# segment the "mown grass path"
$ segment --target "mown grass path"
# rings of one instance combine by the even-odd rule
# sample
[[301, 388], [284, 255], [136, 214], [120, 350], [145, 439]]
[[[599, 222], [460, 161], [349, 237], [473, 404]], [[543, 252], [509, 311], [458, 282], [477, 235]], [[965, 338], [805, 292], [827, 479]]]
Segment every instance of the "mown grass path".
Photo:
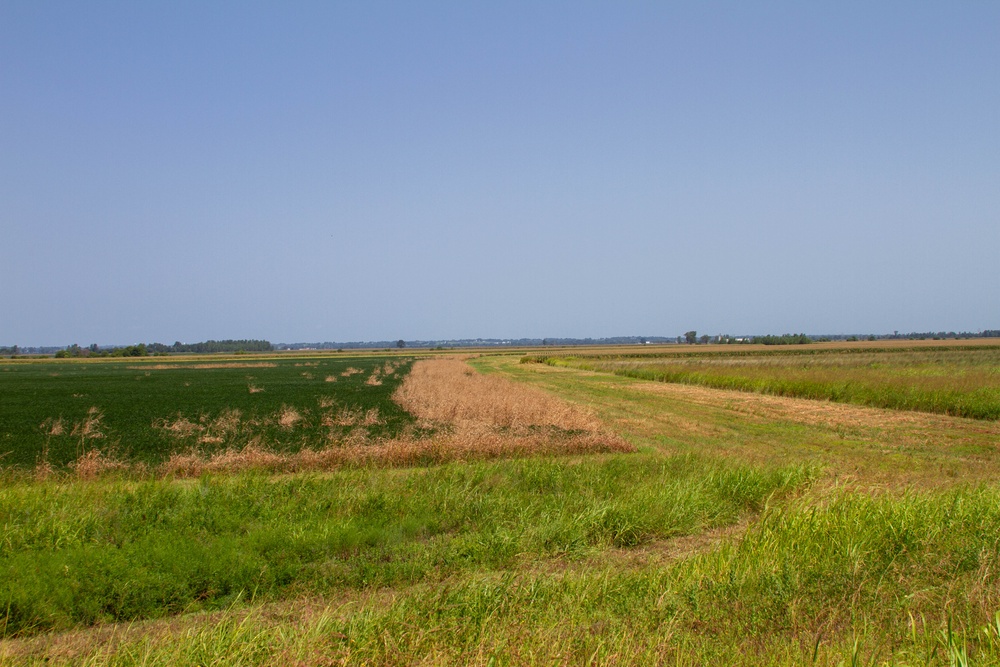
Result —
[[537, 364], [522, 364], [514, 357], [484, 357], [472, 363], [484, 372], [495, 372], [548, 390], [571, 401], [590, 407], [634, 443], [672, 453], [700, 452], [767, 464], [782, 464], [792, 461], [825, 467], [830, 479], [884, 488], [897, 488], [907, 485], [937, 487], [1000, 479], [1000, 423], [905, 411], [891, 410], [651, 381], [599, 372]]
[[530, 357], [551, 365], [568, 366], [663, 382], [679, 383], [775, 395], [815, 399], [900, 410], [911, 410], [995, 421], [1000, 418], [1000, 345], [993, 341], [976, 344], [910, 348], [886, 347], [833, 348], [822, 346], [803, 346], [799, 349], [771, 350], [726, 348], [702, 352], [686, 348], [658, 353], [578, 354]]

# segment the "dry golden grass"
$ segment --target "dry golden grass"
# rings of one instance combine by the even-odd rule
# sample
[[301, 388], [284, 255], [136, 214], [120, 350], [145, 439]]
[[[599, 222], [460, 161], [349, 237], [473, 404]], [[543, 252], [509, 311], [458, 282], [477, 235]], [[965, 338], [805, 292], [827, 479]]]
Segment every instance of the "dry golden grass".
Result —
[[180, 439], [189, 437], [204, 430], [204, 426], [193, 422], [182, 416], [178, 415], [176, 419], [172, 421], [162, 419], [154, 420], [152, 427], [166, 432], [172, 436]]
[[415, 416], [435, 421], [460, 425], [466, 423], [487, 424], [495, 427], [514, 428], [533, 426], [551, 426], [570, 431], [599, 431], [604, 427], [595, 415], [584, 409], [539, 389], [526, 386], [498, 376], [481, 375], [463, 362], [452, 358], [443, 358], [415, 362], [410, 373], [394, 394], [392, 399]]
[[325, 377], [325, 382], [336, 382], [338, 378], [334, 375], [329, 375]]
[[355, 374], [362, 373], [364, 372], [362, 370], [354, 367], [349, 367], [343, 371], [340, 375], [343, 377], [349, 377]]
[[82, 420], [74, 425], [70, 435], [73, 436], [78, 436], [83, 440], [104, 438], [105, 436], [101, 430], [101, 421], [103, 418], [103, 414], [96, 406], [92, 406], [88, 411], [87, 416]]
[[250, 394], [260, 393], [264, 391], [264, 388], [255, 385], [249, 382], [248, 386], [248, 390]]
[[441, 358], [415, 362], [410, 373], [393, 395], [393, 400], [419, 419], [445, 426], [449, 434], [441, 439], [441, 446], [457, 452], [472, 451], [491, 457], [500, 456], [501, 450], [510, 456], [607, 451], [629, 452], [635, 449], [621, 437], [606, 430], [598, 418], [587, 410], [537, 389], [496, 376], [482, 376], [462, 361], [454, 358]]
[[[608, 452], [633, 451], [627, 443], [611, 440], [605, 435], [591, 433], [559, 438], [545, 432], [515, 437], [488, 429], [478, 431], [467, 429], [460, 434], [451, 434], [428, 438], [403, 438], [373, 441], [367, 439], [364, 429], [356, 429], [342, 445], [334, 445], [320, 449], [304, 449], [294, 453], [277, 453], [254, 441], [243, 448], [207, 453], [194, 450], [174, 454], [157, 469], [160, 476], [196, 477], [206, 472], [227, 473], [255, 470], [276, 473], [335, 470], [343, 467], [429, 465], [461, 460], [476, 460], [541, 455], [575, 455]], [[108, 467], [100, 471], [121, 469]]]
[[74, 462], [70, 466], [78, 478], [88, 480], [95, 479], [109, 472], [124, 470], [132, 467], [109, 455], [102, 454], [99, 449], [92, 449], [84, 454]]
[[237, 409], [227, 409], [222, 411], [216, 419], [211, 421], [209, 425], [209, 430], [223, 435], [227, 435], [238, 430], [243, 422], [241, 412]]
[[374, 407], [367, 410], [358, 425], [367, 426], [377, 425], [385, 422], [380, 416], [379, 407]]
[[339, 426], [370, 426], [384, 423], [377, 407], [364, 411], [360, 408], [351, 408], [343, 407], [335, 414], [325, 414], [322, 419], [321, 424], [326, 427]]
[[33, 476], [36, 481], [43, 482], [53, 477], [56, 473], [55, 469], [48, 460], [47, 456], [43, 456], [37, 462], [33, 472]]
[[198, 422], [193, 422], [179, 413], [174, 420], [158, 419], [153, 421], [152, 426], [179, 440], [183, 440], [198, 435], [198, 442], [205, 444], [217, 444], [223, 442], [225, 438], [231, 436], [237, 432], [244, 426], [257, 426], [256, 422], [252, 421], [244, 422], [241, 412], [237, 409], [225, 409], [213, 420], [209, 420], [207, 416], [203, 415]]
[[277, 422], [283, 429], [290, 429], [303, 419], [302, 414], [292, 407], [286, 406], [282, 406], [277, 418]]
[[63, 435], [65, 431], [65, 427], [62, 418], [50, 418], [45, 420], [39, 427], [47, 436], [56, 436]]

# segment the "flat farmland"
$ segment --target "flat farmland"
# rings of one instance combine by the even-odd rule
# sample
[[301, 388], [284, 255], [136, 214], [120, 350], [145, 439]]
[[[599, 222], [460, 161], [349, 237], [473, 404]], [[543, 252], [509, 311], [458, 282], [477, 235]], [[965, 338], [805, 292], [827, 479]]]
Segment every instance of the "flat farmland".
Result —
[[[413, 665], [730, 665], [1000, 665], [1000, 427], [996, 419], [889, 406], [643, 377], [614, 365], [641, 362], [789, 379], [892, 386], [973, 395], [992, 390], [996, 347], [967, 345], [902, 348], [862, 345], [802, 350], [672, 348], [635, 356], [633, 348], [557, 351], [544, 363], [521, 363], [521, 355], [480, 353], [473, 358], [384, 357], [196, 360], [156, 360], [107, 368], [119, 387], [178, 370], [176, 397], [199, 377], [227, 388], [221, 400], [171, 404], [137, 417], [133, 438], [158, 437], [135, 457], [146, 466], [83, 472], [73, 451], [62, 469], [39, 476], [37, 458], [7, 466], [0, 506], [0, 663], [116, 665]], [[81, 442], [91, 406], [99, 407], [103, 437], [82, 440], [92, 448], [125, 437], [127, 415], [110, 418], [109, 402], [85, 401], [70, 414], [73, 387], [25, 420], [24, 441], [43, 445], [58, 417], [72, 442]], [[265, 450], [297, 465], [208, 466], [222, 451]], [[176, 475], [164, 463], [204, 446], [199, 474]], [[225, 431], [215, 422], [236, 409], [251, 431]], [[77, 366], [49, 362], [36, 372], [54, 380]], [[380, 452], [351, 462], [325, 452]], [[343, 411], [352, 425], [326, 425]], [[377, 407], [377, 417], [366, 426], [357, 421]], [[324, 465], [303, 466], [306, 453]], [[251, 402], [275, 392], [266, 406]]]

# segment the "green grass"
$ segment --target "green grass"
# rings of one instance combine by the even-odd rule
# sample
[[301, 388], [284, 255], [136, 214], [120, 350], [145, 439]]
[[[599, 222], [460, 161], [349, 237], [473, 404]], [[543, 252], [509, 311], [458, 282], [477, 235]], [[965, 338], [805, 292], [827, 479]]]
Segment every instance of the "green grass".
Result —
[[578, 557], [600, 547], [627, 547], [730, 523], [746, 513], [759, 510], [773, 493], [786, 493], [809, 479], [802, 468], [766, 470], [743, 466], [724, 466], [690, 457], [635, 456], [573, 460], [532, 460], [450, 465], [422, 470], [355, 470], [316, 476], [227, 476], [190, 482], [105, 480], [99, 483], [27, 483], [0, 489], [0, 628], [10, 636], [110, 621], [133, 620], [201, 608], [218, 608], [246, 595], [273, 598], [354, 588], [390, 586], [450, 576], [472, 569], [509, 567], [526, 558]]
[[194, 625], [161, 635], [142, 633], [114, 648], [111, 657], [98, 655], [94, 664], [275, 664], [275, 656], [308, 664], [411, 664], [419, 659], [438, 664], [516, 665], [521, 664], [956, 665], [1000, 662], [1000, 591], [996, 574], [1000, 565], [1000, 493], [993, 487], [875, 498], [859, 493], [838, 493], [823, 507], [804, 499], [771, 506], [743, 540], [724, 543], [673, 561], [628, 566], [616, 555], [570, 562], [557, 569], [508, 567], [505, 571], [465, 569], [451, 577], [384, 592], [367, 591], [311, 612], [263, 608], [247, 613], [230, 611], [214, 622]]
[[[278, 451], [294, 452], [304, 447], [319, 447], [343, 437], [355, 427], [322, 424], [323, 416], [344, 409], [364, 411], [377, 407], [382, 423], [365, 427], [371, 437], [393, 437], [412, 425], [415, 420], [392, 401], [390, 396], [409, 368], [409, 360], [379, 385], [365, 384], [373, 369], [383, 367], [389, 357], [264, 359], [250, 356], [229, 360], [208, 357], [182, 361], [175, 358], [119, 361], [0, 362], [0, 466], [33, 467], [42, 459], [62, 468], [94, 447], [128, 462], [160, 463], [173, 453], [195, 447], [206, 452], [229, 447], [240, 448], [253, 440]], [[291, 427], [283, 427], [277, 419], [285, 407], [294, 408], [303, 418]], [[268, 367], [196, 368], [200, 364], [274, 364]], [[80, 434], [80, 427], [96, 414], [101, 417], [90, 436]], [[184, 419], [195, 427], [185, 432], [163, 428]], [[212, 425], [225, 416], [239, 416], [227, 429]], [[341, 374], [350, 366], [363, 371], [346, 377]], [[58, 422], [62, 434], [49, 435]], [[336, 382], [326, 382], [328, 376], [336, 377]], [[162, 363], [172, 368], [156, 369]]]
[[[419, 588], [387, 607], [372, 604], [329, 626], [330, 633], [344, 638], [328, 648], [335, 657], [349, 649], [356, 662], [401, 664], [404, 656], [442, 653], [456, 663], [487, 662], [490, 655], [500, 664], [569, 660], [578, 663], [652, 664], [663, 661], [691, 664], [809, 664], [814, 654], [821, 664], [850, 663], [856, 652], [868, 664], [890, 659], [893, 664], [953, 664], [949, 651], [962, 650], [982, 665], [1000, 660], [1000, 643], [994, 613], [1000, 600], [996, 571], [1000, 561], [997, 531], [1000, 526], [1000, 495], [995, 489], [876, 499], [857, 494], [840, 495], [825, 509], [802, 504], [770, 510], [740, 543], [724, 545], [665, 567], [572, 569], [559, 576], [526, 575], [470, 578], [452, 587]], [[381, 640], [386, 636], [397, 638], [392, 646]], [[942, 635], [951, 623], [952, 638]]]
[[551, 364], [617, 374], [640, 379], [701, 385], [709, 387], [858, 404], [884, 408], [930, 412], [986, 420], [1000, 419], [1000, 348], [995, 346], [956, 348], [843, 350], [839, 349], [777, 352], [719, 351], [704, 353], [610, 357], [606, 356], [527, 357]]

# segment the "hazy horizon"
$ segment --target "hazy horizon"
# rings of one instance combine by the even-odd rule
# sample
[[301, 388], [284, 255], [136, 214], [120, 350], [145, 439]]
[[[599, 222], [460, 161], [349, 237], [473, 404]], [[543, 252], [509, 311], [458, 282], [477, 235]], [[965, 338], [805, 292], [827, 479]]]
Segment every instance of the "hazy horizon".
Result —
[[[641, 334], [621, 334], [597, 337], [590, 336], [506, 336], [447, 337], [430, 339], [420, 338], [394, 338], [339, 340], [272, 340], [242, 336], [233, 338], [180, 341], [150, 340], [123, 342], [92, 342], [84, 344], [78, 341], [42, 345], [29, 342], [17, 344], [19, 348], [27, 349], [44, 348], [65, 348], [75, 344], [85, 348], [95, 344], [101, 349], [124, 347], [141, 344], [163, 344], [169, 346], [177, 342], [186, 345], [207, 342], [211, 340], [221, 341], [228, 340], [265, 340], [275, 346], [296, 345], [355, 344], [367, 345], [377, 343], [391, 344], [403, 339], [406, 344], [470, 341], [572, 340], [576, 341], [589, 340], [634, 339], [632, 338], [680, 340], [685, 334], [666, 334], [645, 332]], [[804, 334], [811, 337], [843, 337], [892, 336], [897, 335], [902, 338], [914, 335], [927, 335], [950, 334], [961, 335], [970, 334], [974, 335], [996, 330], [988, 328], [982, 328], [972, 331], [945, 329], [936, 331], [848, 332], [711, 332], [696, 330], [699, 339], [703, 334], [715, 338], [720, 336], [743, 337], [756, 337], [776, 335], [793, 335]], [[0, 344], [0, 347], [8, 347], [14, 344]]]

